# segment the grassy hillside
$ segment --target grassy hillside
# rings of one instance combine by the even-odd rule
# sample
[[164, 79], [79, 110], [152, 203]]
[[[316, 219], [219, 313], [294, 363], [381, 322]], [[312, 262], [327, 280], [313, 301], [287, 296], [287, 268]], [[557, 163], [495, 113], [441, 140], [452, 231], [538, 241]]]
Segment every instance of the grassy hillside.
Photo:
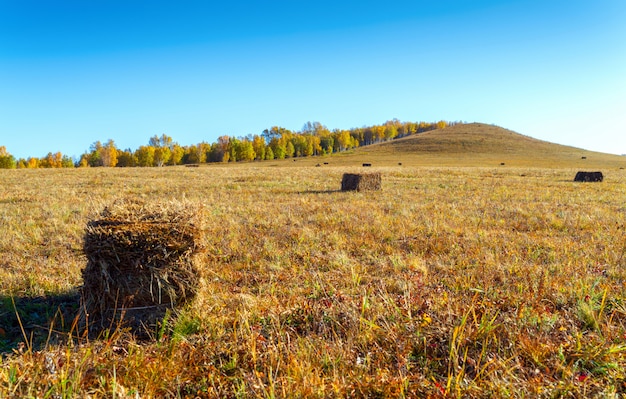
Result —
[[[430, 165], [447, 166], [500, 166], [502, 162], [507, 166], [565, 168], [612, 168], [626, 167], [626, 157], [587, 151], [582, 149], [555, 144], [531, 138], [497, 126], [475, 123], [452, 126], [441, 130], [431, 131], [387, 142], [360, 148], [347, 154], [342, 154], [332, 157], [333, 162], [343, 165], [370, 162], [380, 166], [390, 166], [400, 164], [412, 166], [426, 166]], [[308, 163], [318, 162], [311, 159]]]
[[[338, 191], [343, 174], [350, 166], [296, 167], [259, 167], [261, 163], [193, 168], [38, 170], [0, 171], [0, 397], [394, 397], [604, 397], [626, 392], [626, 249], [625, 226], [626, 171], [617, 169], [603, 183], [573, 184], [571, 170], [531, 168], [377, 167], [383, 176], [383, 191], [364, 193]], [[202, 279], [197, 299], [161, 328], [154, 328], [151, 340], [141, 341], [121, 329], [98, 338], [88, 338], [72, 324], [79, 307], [77, 293], [86, 259], [82, 249], [85, 226], [95, 213], [118, 198], [137, 198], [156, 203], [183, 199], [204, 210], [206, 255], [201, 259]]]

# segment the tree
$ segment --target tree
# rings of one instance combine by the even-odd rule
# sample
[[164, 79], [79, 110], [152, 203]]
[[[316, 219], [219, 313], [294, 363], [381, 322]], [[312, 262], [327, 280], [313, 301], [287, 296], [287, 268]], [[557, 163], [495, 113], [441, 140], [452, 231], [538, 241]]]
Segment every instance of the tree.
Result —
[[148, 167], [154, 165], [154, 161], [155, 147], [151, 146], [141, 146], [136, 150], [135, 155], [137, 159], [137, 165], [143, 167]]
[[53, 153], [49, 152], [46, 156], [39, 161], [39, 165], [37, 166], [44, 168], [61, 168], [63, 165], [62, 160], [63, 162], [63, 155], [59, 152], [53, 154]]
[[161, 167], [167, 163], [171, 157], [171, 151], [169, 147], [161, 146], [155, 148], [154, 153], [154, 164], [159, 167]]
[[26, 164], [26, 168], [31, 169], [35, 169], [39, 167], [39, 159], [34, 157], [31, 157], [27, 159]]
[[16, 167], [16, 161], [14, 157], [6, 151], [6, 147], [4, 146], [0, 146], [0, 169], [15, 169]]
[[72, 158], [68, 156], [64, 155], [62, 158], [61, 162], [61, 166], [64, 168], [74, 168], [74, 162]]
[[230, 159], [230, 154], [231, 140], [229, 136], [225, 135], [218, 137], [218, 138], [213, 149], [212, 153], [211, 162], [228, 162]]
[[274, 156], [275, 159], [284, 159], [286, 156], [286, 141], [279, 137], [273, 137], [270, 142], [268, 146], [269, 150], [271, 151]]
[[321, 137], [320, 138], [320, 144], [321, 150], [323, 154], [329, 154], [333, 152], [334, 144], [335, 141], [332, 135], [328, 134], [330, 135], [325, 135]]
[[265, 159], [266, 147], [266, 143], [263, 137], [259, 136], [260, 135], [255, 135], [252, 139], [252, 143], [254, 153], [255, 152], [257, 160], [261, 160]]
[[168, 165], [180, 165], [182, 162], [183, 157], [185, 152], [183, 147], [182, 147], [176, 143], [172, 146], [171, 152], [171, 156], [169, 160]]
[[126, 149], [128, 150], [118, 150], [117, 155], [117, 165], [115, 166], [122, 167], [132, 167], [137, 165], [137, 161], [135, 156], [130, 149]]
[[237, 151], [237, 160], [242, 161], [251, 161], [255, 159], [256, 155], [254, 150], [253, 143], [247, 139], [242, 139], [244, 140], [239, 141]]
[[156, 135], [150, 138], [149, 141], [149, 146], [150, 146], [157, 148], [162, 147], [166, 147], [170, 149], [171, 150], [174, 144], [173, 139], [165, 134], [162, 134], [160, 137]]
[[291, 131], [285, 128], [277, 126], [273, 126], [272, 128], [264, 130], [261, 137], [265, 138], [267, 144], [269, 144], [273, 139], [288, 138], [293, 134]]
[[399, 129], [401, 125], [400, 121], [398, 119], [394, 119], [386, 122], [384, 126], [384, 139], [387, 140], [391, 140], [397, 137], [399, 133]]
[[102, 166], [107, 167], [116, 167], [118, 160], [117, 156], [118, 152], [114, 142], [112, 139], [109, 139], [105, 145], [100, 147], [99, 152]]
[[287, 141], [285, 148], [285, 153], [284, 157], [290, 158], [293, 157], [296, 151], [294, 146], [292, 142], [291, 141]]
[[340, 152], [352, 147], [351, 144], [353, 141], [352, 137], [349, 131], [345, 130], [337, 130], [333, 133], [334, 141], [334, 147], [333, 147], [336, 152]]

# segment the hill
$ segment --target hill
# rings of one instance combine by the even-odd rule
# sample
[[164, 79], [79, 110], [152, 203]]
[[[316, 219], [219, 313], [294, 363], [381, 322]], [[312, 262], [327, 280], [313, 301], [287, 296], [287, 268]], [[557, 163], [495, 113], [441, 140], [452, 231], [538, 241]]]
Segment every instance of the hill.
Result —
[[613, 168], [626, 167], [626, 157], [590, 151], [578, 148], [556, 144], [532, 138], [497, 126], [478, 123], [453, 125], [444, 129], [431, 131], [357, 149], [349, 153], [339, 155], [333, 158], [342, 163], [350, 163], [369, 162], [387, 166], [400, 163], [404, 165], [445, 166], [501, 166], [503, 162], [505, 166], [536, 167], [583, 168]]

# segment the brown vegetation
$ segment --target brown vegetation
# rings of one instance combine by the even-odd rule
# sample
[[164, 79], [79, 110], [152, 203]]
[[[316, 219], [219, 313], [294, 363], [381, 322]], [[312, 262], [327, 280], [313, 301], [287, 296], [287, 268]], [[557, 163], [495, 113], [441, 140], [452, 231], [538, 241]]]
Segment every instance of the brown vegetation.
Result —
[[[612, 397], [626, 392], [626, 242], [623, 199], [626, 195], [626, 171], [612, 158], [600, 168], [606, 173], [603, 184], [576, 185], [571, 179], [578, 167], [565, 154], [552, 154], [553, 167], [520, 167], [523, 158], [508, 158], [504, 168], [479, 154], [472, 161], [486, 160], [486, 166], [460, 167], [414, 166], [427, 161], [418, 154], [393, 161], [385, 149], [380, 156], [366, 154], [385, 178], [385, 191], [346, 193], [335, 189], [344, 172], [362, 170], [360, 154], [333, 158], [332, 166], [315, 168], [306, 162], [277, 162], [191, 168], [142, 169], [138, 168], [0, 171], [0, 352], [0, 397], [580, 397]], [[85, 227], [103, 207], [120, 198], [132, 198], [161, 204], [184, 198], [195, 208], [204, 208], [201, 243], [206, 249], [196, 265], [205, 277], [193, 300], [151, 332], [152, 341], [140, 341], [125, 329], [113, 329], [99, 338], [85, 337], [72, 318], [78, 311], [76, 292], [83, 282], [81, 272], [89, 261], [83, 250]], [[595, 166], [599, 155], [583, 161]], [[446, 161], [457, 155], [439, 152]], [[459, 156], [461, 165], [470, 159]]]

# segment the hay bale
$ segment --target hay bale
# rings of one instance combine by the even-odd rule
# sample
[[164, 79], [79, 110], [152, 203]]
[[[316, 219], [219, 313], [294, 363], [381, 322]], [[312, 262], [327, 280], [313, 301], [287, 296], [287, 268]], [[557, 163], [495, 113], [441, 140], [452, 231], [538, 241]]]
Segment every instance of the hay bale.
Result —
[[380, 173], [354, 174], [347, 173], [343, 175], [341, 187], [341, 191], [372, 191], [381, 190], [382, 178]]
[[575, 182], [602, 182], [604, 178], [603, 174], [599, 171], [594, 172], [578, 171], [574, 179]]
[[87, 224], [84, 239], [84, 249], [88, 262], [82, 273], [84, 284], [81, 290], [82, 306], [90, 322], [99, 321], [103, 328], [128, 311], [137, 310], [132, 327], [155, 322], [169, 309], [185, 304], [195, 297], [200, 278], [195, 256], [201, 251], [201, 220], [199, 211], [186, 204], [176, 203], [151, 205], [134, 201], [118, 201], [103, 210], [98, 217]]

